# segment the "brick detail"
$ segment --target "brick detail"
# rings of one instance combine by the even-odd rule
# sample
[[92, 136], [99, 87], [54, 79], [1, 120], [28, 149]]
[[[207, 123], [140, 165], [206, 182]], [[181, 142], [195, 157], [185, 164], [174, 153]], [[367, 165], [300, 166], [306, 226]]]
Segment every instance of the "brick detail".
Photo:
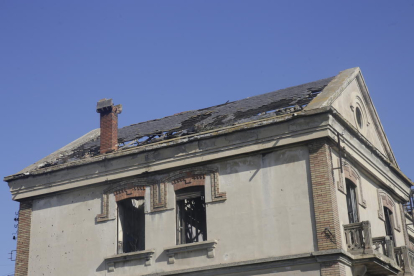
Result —
[[205, 184], [205, 176], [204, 174], [200, 175], [193, 174], [190, 172], [186, 172], [184, 176], [180, 177], [177, 178], [171, 181], [175, 191], [185, 188], [189, 187], [200, 186], [204, 186]]
[[118, 146], [118, 140], [117, 142], [118, 136], [118, 115], [116, 112], [116, 108], [111, 108], [110, 111], [102, 112], [100, 114], [100, 127], [101, 131], [100, 140], [100, 152], [101, 154], [117, 150]]
[[204, 186], [209, 175], [211, 186], [211, 198], [212, 202], [226, 201], [226, 192], [220, 191], [218, 169], [215, 167], [205, 167], [199, 167], [186, 169], [174, 172], [161, 179], [158, 183], [152, 183], [150, 192], [151, 196], [151, 210], [152, 212], [165, 210], [167, 206], [167, 191], [168, 185], [172, 185], [175, 191], [188, 187], [199, 186]]
[[29, 257], [30, 235], [31, 228], [32, 206], [32, 201], [23, 201], [25, 202], [20, 202], [19, 219], [17, 242], [16, 258], [15, 267], [15, 276], [27, 276], [28, 274]]
[[324, 262], [326, 263], [321, 263], [321, 276], [346, 276], [346, 274], [345, 265], [341, 263], [337, 262]]
[[342, 249], [341, 235], [335, 185], [333, 177], [331, 152], [327, 140], [324, 139], [314, 140], [314, 141], [308, 145], [309, 150], [309, 154], [312, 191], [313, 195], [313, 203], [315, 218], [317, 242], [318, 250]]
[[131, 187], [127, 187], [116, 191], [114, 193], [116, 202], [129, 198], [144, 197], [145, 197], [145, 186], [132, 186], [131, 184]]
[[[126, 178], [109, 182], [111, 184], [108, 188], [103, 191], [102, 198], [102, 212], [96, 216], [96, 222], [103, 222], [108, 220], [115, 219], [109, 217], [109, 203], [110, 205], [109, 195], [114, 192], [115, 198], [118, 193], [118, 200], [116, 201], [122, 200], [121, 198], [135, 197], [136, 194], [139, 197], [145, 197], [145, 186], [152, 183], [150, 179], [133, 177], [128, 177], [130, 178]], [[121, 194], [125, 193], [125, 195]]]

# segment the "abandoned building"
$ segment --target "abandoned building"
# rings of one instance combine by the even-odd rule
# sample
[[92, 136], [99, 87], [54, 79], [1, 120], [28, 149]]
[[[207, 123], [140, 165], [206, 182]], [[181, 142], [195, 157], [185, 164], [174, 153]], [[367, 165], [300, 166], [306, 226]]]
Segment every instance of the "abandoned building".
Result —
[[18, 173], [6, 177], [14, 201], [20, 202], [17, 254], [15, 275], [82, 275], [127, 275], [341, 275], [414, 275], [414, 233], [412, 208], [410, 202], [412, 182], [399, 169], [359, 68], [343, 70], [336, 76], [208, 108], [184, 112], [160, 119], [135, 124], [118, 129], [118, 117], [122, 120], [122, 106], [113, 104], [112, 98], [100, 100], [97, 105], [101, 126]]

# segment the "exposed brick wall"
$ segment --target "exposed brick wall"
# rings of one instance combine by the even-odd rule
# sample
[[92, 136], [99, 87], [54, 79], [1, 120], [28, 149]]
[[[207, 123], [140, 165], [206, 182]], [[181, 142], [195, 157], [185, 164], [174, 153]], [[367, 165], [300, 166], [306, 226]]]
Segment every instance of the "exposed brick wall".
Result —
[[337, 262], [324, 262], [326, 263], [321, 263], [321, 276], [346, 276], [346, 274], [345, 265], [341, 263]]
[[29, 254], [30, 236], [31, 225], [32, 207], [32, 201], [26, 201], [24, 202], [20, 202], [19, 219], [18, 231], [17, 242], [17, 247], [15, 267], [15, 276], [24, 276], [28, 275]]
[[[341, 235], [337, 201], [332, 169], [332, 160], [329, 146], [327, 140], [323, 139], [313, 140], [309, 145], [308, 144], [310, 157], [310, 167], [315, 219], [318, 250], [338, 249], [342, 248]], [[329, 231], [324, 230], [329, 227]]]
[[114, 106], [110, 111], [102, 112], [100, 114], [100, 127], [101, 131], [100, 140], [100, 152], [103, 153], [110, 152], [116, 150], [118, 142], [117, 139], [118, 135], [117, 130], [118, 132], [118, 115]]

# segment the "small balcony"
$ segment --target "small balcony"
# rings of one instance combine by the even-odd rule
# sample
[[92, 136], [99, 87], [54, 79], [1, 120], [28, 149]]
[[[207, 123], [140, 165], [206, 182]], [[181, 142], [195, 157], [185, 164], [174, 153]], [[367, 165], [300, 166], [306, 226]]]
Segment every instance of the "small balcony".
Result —
[[403, 272], [399, 275], [414, 275], [413, 271], [414, 269], [414, 251], [409, 248], [405, 246], [400, 246], [402, 247], [397, 247], [394, 249], [396, 261], [397, 263], [400, 267]]
[[414, 253], [406, 247], [400, 247], [394, 248], [394, 241], [388, 236], [376, 237], [372, 237], [371, 232], [371, 226], [369, 221], [360, 222], [344, 225], [344, 230], [346, 241], [347, 251], [352, 254], [353, 260], [353, 266], [355, 275], [365, 275], [365, 273], [369, 273], [369, 275], [413, 275], [411, 271], [411, 267], [414, 267]]

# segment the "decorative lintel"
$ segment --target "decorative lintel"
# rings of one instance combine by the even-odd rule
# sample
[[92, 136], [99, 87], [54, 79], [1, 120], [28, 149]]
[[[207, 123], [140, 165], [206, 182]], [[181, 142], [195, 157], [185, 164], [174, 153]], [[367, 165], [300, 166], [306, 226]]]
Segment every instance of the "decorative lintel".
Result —
[[115, 269], [115, 263], [134, 260], [145, 259], [145, 266], [150, 266], [151, 264], [151, 260], [155, 252], [155, 249], [151, 249], [147, 250], [128, 253], [119, 254], [109, 257], [105, 258], [105, 262], [107, 266], [108, 272], [113, 272]]
[[207, 257], [210, 258], [214, 258], [215, 256], [215, 249], [217, 242], [217, 240], [211, 240], [207, 241], [199, 242], [194, 243], [178, 245], [166, 248], [163, 249], [168, 257], [168, 264], [174, 264], [175, 260], [175, 254], [199, 250], [206, 250], [207, 252]]

